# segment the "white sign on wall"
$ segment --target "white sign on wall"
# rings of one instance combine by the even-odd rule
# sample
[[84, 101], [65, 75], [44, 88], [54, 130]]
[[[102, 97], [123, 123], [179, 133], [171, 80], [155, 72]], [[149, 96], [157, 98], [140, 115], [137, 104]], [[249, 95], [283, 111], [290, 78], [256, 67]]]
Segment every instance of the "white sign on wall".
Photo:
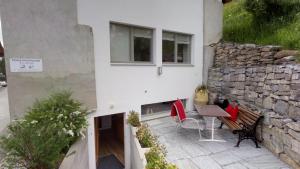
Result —
[[13, 72], [42, 72], [43, 70], [43, 66], [42, 59], [38, 59], [24, 58], [10, 58], [10, 71]]

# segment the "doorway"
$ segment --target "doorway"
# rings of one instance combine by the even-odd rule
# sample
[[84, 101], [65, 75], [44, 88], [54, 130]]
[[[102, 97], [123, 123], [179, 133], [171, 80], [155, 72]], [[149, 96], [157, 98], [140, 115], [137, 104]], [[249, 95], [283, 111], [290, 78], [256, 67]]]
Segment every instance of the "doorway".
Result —
[[96, 161], [97, 169], [117, 168], [124, 168], [125, 163], [124, 152], [124, 113], [112, 115], [97, 117], [94, 119], [95, 123], [95, 135]]

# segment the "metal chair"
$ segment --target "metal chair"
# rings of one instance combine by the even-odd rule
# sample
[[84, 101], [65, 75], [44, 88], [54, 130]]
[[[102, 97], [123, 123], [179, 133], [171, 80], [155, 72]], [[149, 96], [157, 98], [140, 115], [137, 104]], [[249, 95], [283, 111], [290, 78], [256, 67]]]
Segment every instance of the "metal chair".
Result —
[[[172, 111], [176, 111], [176, 116], [179, 118], [176, 120], [177, 126], [177, 131], [179, 128], [188, 129], [197, 129], [199, 132], [199, 136], [201, 140], [201, 130], [204, 130], [205, 126], [205, 122], [201, 116], [196, 112], [185, 112], [183, 104], [181, 101], [182, 100], [179, 100], [172, 104]], [[171, 115], [173, 114], [173, 117], [175, 113], [172, 113], [171, 113]]]

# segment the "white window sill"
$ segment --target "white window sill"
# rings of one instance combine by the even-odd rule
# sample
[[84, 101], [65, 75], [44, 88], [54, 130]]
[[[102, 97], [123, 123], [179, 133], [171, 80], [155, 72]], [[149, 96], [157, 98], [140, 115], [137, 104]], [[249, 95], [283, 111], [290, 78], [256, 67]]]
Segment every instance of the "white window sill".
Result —
[[156, 66], [156, 64], [152, 63], [111, 63], [111, 66]]
[[163, 66], [170, 67], [194, 67], [194, 65], [192, 64], [176, 63], [163, 63], [163, 65], [161, 66], [165, 67]]

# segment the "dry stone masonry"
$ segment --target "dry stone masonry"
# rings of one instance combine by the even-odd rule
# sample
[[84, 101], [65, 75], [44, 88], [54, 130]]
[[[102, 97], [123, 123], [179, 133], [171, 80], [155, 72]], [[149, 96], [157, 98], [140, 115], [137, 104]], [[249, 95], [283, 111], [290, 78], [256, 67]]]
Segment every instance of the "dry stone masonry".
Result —
[[215, 66], [209, 70], [209, 76], [208, 85], [210, 92], [210, 99], [211, 103], [217, 97], [225, 97], [231, 99], [237, 99], [241, 104], [246, 106], [250, 109], [261, 112], [265, 116], [262, 127], [258, 131], [263, 140], [263, 144], [274, 153], [278, 155], [281, 159], [289, 164], [294, 168], [300, 168], [300, 64], [297, 64], [296, 58], [299, 53], [298, 51], [282, 50], [276, 46], [258, 46], [250, 44], [244, 45], [229, 43], [221, 43], [216, 46]]
[[244, 45], [232, 43], [220, 43], [216, 46], [215, 67], [239, 67], [262, 66], [271, 65], [292, 64], [296, 64], [296, 57], [300, 56], [300, 51], [290, 50], [281, 50], [281, 47], [277, 46], [259, 46], [252, 44], [244, 44]]

